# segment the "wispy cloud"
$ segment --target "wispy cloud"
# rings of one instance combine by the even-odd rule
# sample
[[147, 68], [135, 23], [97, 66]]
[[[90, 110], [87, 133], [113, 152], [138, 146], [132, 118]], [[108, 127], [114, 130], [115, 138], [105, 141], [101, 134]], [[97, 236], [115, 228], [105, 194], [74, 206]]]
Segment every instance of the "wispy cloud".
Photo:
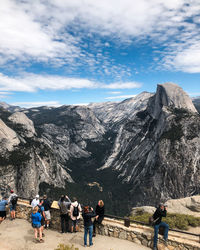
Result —
[[11, 105], [18, 106], [26, 108], [37, 107], [46, 106], [57, 107], [62, 105], [58, 102], [60, 101], [47, 101], [45, 102], [19, 102], [11, 103]]
[[119, 91], [110, 91], [112, 92], [108, 92], [108, 94], [117, 95], [122, 93]]
[[54, 90], [81, 89], [85, 88], [92, 89], [96, 89], [100, 88], [107, 89], [129, 89], [140, 88], [142, 84], [137, 82], [117, 82], [108, 84], [92, 81], [87, 79], [77, 78], [73, 78], [51, 75], [24, 74], [24, 75], [16, 77], [10, 77], [0, 73], [0, 91], [14, 91], [33, 92], [39, 90]]
[[120, 96], [112, 96], [104, 98], [104, 99], [108, 100], [119, 99], [125, 99], [134, 97], [137, 95], [122, 95]]

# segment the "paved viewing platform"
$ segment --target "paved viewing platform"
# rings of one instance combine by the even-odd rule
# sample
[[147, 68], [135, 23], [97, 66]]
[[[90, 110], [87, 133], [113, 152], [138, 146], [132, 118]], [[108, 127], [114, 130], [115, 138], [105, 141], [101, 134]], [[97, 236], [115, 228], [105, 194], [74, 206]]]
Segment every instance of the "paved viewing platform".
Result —
[[[80, 250], [87, 249], [83, 245], [83, 232], [77, 233], [68, 233], [62, 234], [54, 230], [49, 229], [44, 231], [45, 235], [44, 239], [44, 243], [35, 243], [34, 236], [34, 231], [30, 223], [23, 219], [16, 219], [13, 221], [6, 219], [0, 226], [0, 250], [42, 250], [46, 249], [53, 250], [59, 245], [57, 244], [63, 243], [67, 245], [72, 245], [72, 244]], [[134, 243], [129, 241], [105, 236], [98, 235], [93, 240], [94, 244], [91, 248], [90, 246], [89, 249], [102, 250], [146, 250], [150, 249], [150, 248], [140, 245]]]
[[[43, 231], [45, 232], [44, 243], [36, 243], [34, 237], [34, 231], [30, 222], [30, 217], [32, 209], [28, 201], [23, 200], [19, 200], [16, 213], [17, 217], [14, 221], [10, 221], [9, 214], [7, 219], [0, 224], [0, 250], [21, 250], [50, 249], [54, 250], [60, 244], [73, 245], [80, 250], [82, 249], [86, 249], [83, 245], [83, 225], [82, 220], [80, 221], [81, 231], [80, 233], [71, 233], [61, 234], [60, 231], [61, 228], [60, 223], [60, 210], [53, 206], [51, 212], [52, 217], [51, 224], [51, 229]], [[90, 249], [101, 250], [136, 250], [151, 249], [153, 241], [154, 232], [153, 228], [145, 225], [141, 225], [131, 222], [129, 227], [125, 226], [124, 221], [120, 219], [105, 217], [102, 224], [97, 229], [97, 235], [94, 239], [94, 246], [90, 247]], [[159, 234], [158, 250], [200, 250], [199, 234], [188, 234], [188, 232], [177, 232], [169, 230], [169, 242], [168, 247], [165, 247], [162, 241], [162, 236]], [[194, 229], [198, 231], [198, 228]]]

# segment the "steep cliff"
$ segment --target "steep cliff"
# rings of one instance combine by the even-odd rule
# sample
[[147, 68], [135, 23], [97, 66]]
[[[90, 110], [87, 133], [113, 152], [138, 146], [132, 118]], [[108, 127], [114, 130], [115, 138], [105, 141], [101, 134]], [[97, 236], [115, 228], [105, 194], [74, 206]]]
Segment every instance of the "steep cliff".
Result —
[[198, 193], [200, 188], [200, 117], [191, 100], [185, 92], [178, 86], [172, 83], [158, 85], [156, 94], [144, 92], [137, 96], [117, 103], [111, 103], [91, 104], [87, 106], [64, 106], [57, 108], [43, 107], [20, 110], [20, 112], [13, 112], [0, 108], [0, 141], [1, 145], [0, 164], [0, 185], [1, 191], [7, 191], [12, 187], [22, 196], [33, 197], [37, 192], [46, 193], [53, 198], [58, 198], [60, 194], [66, 192], [70, 195], [77, 195], [81, 203], [88, 203], [95, 202], [99, 199], [104, 199], [107, 204], [107, 211], [117, 214], [125, 214], [132, 206], [141, 205], [155, 205], [162, 200], [190, 196]]

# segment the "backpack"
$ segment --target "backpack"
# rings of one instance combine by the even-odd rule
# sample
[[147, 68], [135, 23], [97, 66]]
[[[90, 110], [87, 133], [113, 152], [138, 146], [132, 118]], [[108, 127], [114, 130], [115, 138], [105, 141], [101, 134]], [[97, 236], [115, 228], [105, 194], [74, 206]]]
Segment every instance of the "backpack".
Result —
[[72, 206], [74, 207], [73, 212], [73, 217], [78, 217], [79, 215], [79, 207], [78, 209], [79, 204], [75, 207], [76, 206]]
[[18, 200], [18, 199], [17, 195], [16, 195], [12, 197], [11, 200], [12, 205], [16, 205]]
[[156, 222], [159, 218], [158, 216], [158, 218], [154, 220], [153, 216], [149, 217], [149, 225], [154, 226]]

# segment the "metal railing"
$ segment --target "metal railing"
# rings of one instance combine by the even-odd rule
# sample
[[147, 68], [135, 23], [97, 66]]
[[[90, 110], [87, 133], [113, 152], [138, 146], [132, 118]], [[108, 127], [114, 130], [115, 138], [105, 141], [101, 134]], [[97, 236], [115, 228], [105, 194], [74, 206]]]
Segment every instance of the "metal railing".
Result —
[[[106, 214], [105, 213], [105, 217], [113, 219], [122, 220], [124, 221], [124, 226], [129, 227], [131, 222], [132, 223], [143, 225], [150, 227], [152, 227], [149, 223], [138, 221], [131, 219], [128, 217], [122, 217]], [[192, 232], [183, 231], [176, 229], [169, 228], [169, 231], [176, 232], [183, 234], [185, 234], [193, 236], [198, 237], [198, 241], [200, 244], [200, 234], [190, 233]]]

